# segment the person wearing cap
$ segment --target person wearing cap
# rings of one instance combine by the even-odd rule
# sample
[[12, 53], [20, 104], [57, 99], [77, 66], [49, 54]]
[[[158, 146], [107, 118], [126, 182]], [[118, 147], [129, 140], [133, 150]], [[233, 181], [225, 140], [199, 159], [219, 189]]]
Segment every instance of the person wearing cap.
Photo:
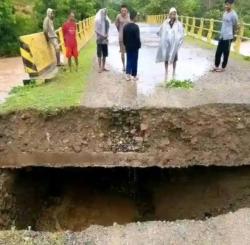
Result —
[[54, 10], [50, 8], [48, 8], [47, 11], [47, 15], [44, 20], [43, 25], [43, 31], [47, 41], [50, 43], [51, 43], [55, 50], [57, 62], [57, 66], [61, 66], [60, 59], [60, 48], [57, 36], [55, 31], [54, 24], [54, 20], [55, 16], [54, 14]]
[[162, 25], [158, 34], [159, 34], [160, 38], [160, 44], [157, 53], [156, 61], [157, 63], [164, 62], [165, 66], [165, 81], [169, 80], [168, 79], [168, 69], [170, 64], [173, 64], [173, 79], [175, 76], [178, 57], [178, 52], [183, 42], [184, 36], [184, 29], [182, 24], [178, 19], [177, 11], [175, 8], [171, 8], [169, 12], [168, 18], [166, 19]]
[[71, 60], [73, 56], [74, 57], [76, 66], [76, 71], [78, 71], [78, 56], [77, 37], [77, 25], [75, 21], [75, 16], [74, 12], [71, 12], [69, 15], [68, 19], [64, 24], [62, 28], [66, 50], [66, 56], [68, 59], [68, 63], [70, 71], [72, 71], [72, 64]]
[[[227, 65], [230, 53], [231, 45], [232, 42], [234, 38], [234, 36], [237, 30], [238, 21], [238, 17], [236, 13], [233, 9], [233, 6], [234, 0], [226, 0], [225, 3], [225, 11], [223, 15], [222, 24], [219, 40], [215, 57], [215, 65], [213, 69], [213, 71], [218, 72], [224, 72]], [[221, 68], [220, 69], [221, 59], [223, 55], [223, 59]]]

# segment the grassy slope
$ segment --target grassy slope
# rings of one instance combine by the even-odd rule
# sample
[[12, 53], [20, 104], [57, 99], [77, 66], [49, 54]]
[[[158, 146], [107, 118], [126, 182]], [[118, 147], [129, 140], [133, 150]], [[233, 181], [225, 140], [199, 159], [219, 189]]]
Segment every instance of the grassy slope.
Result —
[[79, 72], [60, 72], [53, 80], [48, 83], [35, 86], [36, 87], [29, 86], [14, 88], [15, 92], [10, 96], [4, 104], [0, 105], [0, 113], [25, 109], [35, 109], [45, 111], [53, 111], [59, 108], [67, 108], [72, 106], [76, 106], [80, 105], [80, 101], [86, 84], [86, 82], [91, 70], [95, 51], [95, 45], [93, 40], [81, 51], [80, 57], [80, 61]]

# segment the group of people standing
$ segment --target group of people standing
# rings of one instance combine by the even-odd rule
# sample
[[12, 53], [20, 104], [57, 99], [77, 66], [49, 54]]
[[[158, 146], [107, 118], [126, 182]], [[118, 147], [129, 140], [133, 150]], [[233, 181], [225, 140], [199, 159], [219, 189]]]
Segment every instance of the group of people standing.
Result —
[[[123, 71], [126, 72], [126, 80], [137, 80], [138, 59], [139, 49], [141, 48], [140, 33], [139, 26], [135, 24], [136, 17], [137, 13], [133, 11], [129, 12], [126, 5], [122, 5], [120, 12], [116, 19], [115, 24], [119, 34], [119, 42]], [[177, 11], [175, 8], [171, 8], [169, 12], [168, 17], [162, 24], [158, 33], [160, 41], [156, 57], [156, 63], [164, 63], [165, 69], [165, 81], [168, 81], [169, 65], [173, 65], [173, 72], [172, 77], [175, 78], [178, 58], [178, 52], [184, 40], [184, 29], [182, 24], [178, 19]], [[221, 29], [215, 59], [215, 63], [212, 71], [217, 72], [224, 72], [227, 65], [232, 43], [237, 29], [238, 18], [236, 13], [233, 9], [234, 0], [225, 0], [225, 12], [223, 16]], [[102, 8], [97, 15], [96, 22], [97, 44], [99, 63], [99, 72], [106, 71], [105, 64], [106, 57], [108, 56], [108, 34], [110, 21], [107, 15], [107, 10]], [[107, 23], [106, 28], [102, 27], [100, 23]], [[100, 13], [103, 13], [103, 19], [99, 17]], [[127, 59], [125, 63], [125, 54], [127, 54]], [[100, 39], [103, 40], [100, 47]], [[101, 59], [103, 56], [103, 63], [101, 63]], [[104, 33], [99, 32], [102, 29]], [[101, 49], [104, 52], [100, 52]]]
[[[76, 71], [78, 71], [78, 57], [77, 34], [77, 26], [74, 12], [70, 12], [70, 13], [66, 22], [64, 23], [62, 28], [66, 50], [66, 56], [68, 60], [68, 63], [70, 71], [72, 71], [72, 64], [71, 60], [73, 56], [74, 57], [76, 66]], [[45, 37], [50, 44], [54, 47], [56, 55], [57, 66], [63, 66], [60, 59], [60, 46], [58, 40], [58, 39], [54, 26], [54, 22], [55, 14], [54, 10], [49, 8], [48, 10], [47, 8], [47, 15], [44, 20], [43, 25], [43, 30]]]
[[[141, 48], [140, 33], [139, 26], [135, 24], [135, 21], [137, 16], [137, 12], [133, 11], [129, 13], [127, 5], [122, 5], [120, 11], [116, 19], [115, 23], [118, 33], [119, 44], [123, 69], [124, 72], [126, 72], [126, 80], [137, 80], [137, 73], [138, 61], [139, 49]], [[107, 14], [107, 9], [102, 9], [97, 12], [95, 23], [95, 30], [97, 38], [97, 52], [99, 67], [99, 72], [107, 71], [105, 66], [108, 53], [108, 36], [111, 22]], [[125, 60], [125, 53], [127, 57], [127, 60]]]
[[[119, 44], [123, 71], [126, 72], [126, 81], [134, 80], [134, 81], [138, 80], [137, 74], [138, 66], [139, 49], [141, 48], [141, 42], [139, 25], [135, 24], [137, 15], [136, 11], [129, 12], [127, 5], [122, 5], [119, 13], [116, 19], [115, 23], [118, 33]], [[173, 77], [175, 77], [178, 58], [178, 52], [184, 40], [184, 29], [182, 24], [178, 19], [177, 11], [175, 8], [171, 8], [169, 12], [168, 17], [161, 26], [158, 34], [160, 38], [159, 46], [156, 57], [156, 63], [164, 63], [166, 73], [165, 80], [168, 80], [168, 73], [169, 65], [173, 64]], [[234, 0], [225, 0], [225, 12], [223, 16], [222, 25], [215, 58], [215, 64], [212, 71], [216, 72], [220, 72], [224, 71], [227, 65], [230, 52], [230, 48], [237, 29], [238, 18], [236, 13], [233, 9]], [[107, 13], [107, 9], [100, 9], [96, 15], [95, 22], [95, 28], [97, 47], [97, 53], [99, 68], [99, 73], [107, 71], [106, 64], [106, 59], [108, 56], [108, 51], [109, 33], [111, 22]], [[63, 28], [64, 40], [66, 48], [66, 53], [70, 70], [71, 70], [71, 60], [73, 56], [75, 58], [76, 70], [78, 69], [78, 52], [76, 35], [77, 37], [77, 27], [74, 14], [72, 11], [69, 15], [68, 20], [64, 23]], [[60, 66], [60, 49], [56, 33], [54, 29], [54, 11], [48, 8], [46, 17], [43, 26], [45, 37], [51, 43], [55, 49], [57, 61], [57, 65]], [[223, 56], [222, 66], [220, 67], [222, 56]]]

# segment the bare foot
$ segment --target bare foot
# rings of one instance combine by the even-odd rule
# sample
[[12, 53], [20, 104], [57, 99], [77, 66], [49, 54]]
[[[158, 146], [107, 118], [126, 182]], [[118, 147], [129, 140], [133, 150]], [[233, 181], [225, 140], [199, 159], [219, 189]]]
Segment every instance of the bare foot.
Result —
[[105, 72], [109, 72], [109, 70], [105, 68], [103, 68], [104, 73]]
[[103, 69], [99, 69], [98, 72], [98, 73], [102, 73]]

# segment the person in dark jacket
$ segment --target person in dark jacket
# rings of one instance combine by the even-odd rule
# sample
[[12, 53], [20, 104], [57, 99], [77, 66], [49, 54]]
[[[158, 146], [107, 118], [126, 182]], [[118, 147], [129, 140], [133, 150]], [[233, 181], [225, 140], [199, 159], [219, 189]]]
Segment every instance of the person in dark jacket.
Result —
[[130, 23], [126, 24], [123, 31], [123, 41], [126, 49], [127, 55], [126, 79], [129, 82], [132, 78], [134, 81], [138, 80], [137, 75], [138, 63], [139, 49], [141, 48], [140, 31], [139, 27], [135, 22], [137, 14], [136, 12], [131, 12], [130, 17], [131, 20]]

